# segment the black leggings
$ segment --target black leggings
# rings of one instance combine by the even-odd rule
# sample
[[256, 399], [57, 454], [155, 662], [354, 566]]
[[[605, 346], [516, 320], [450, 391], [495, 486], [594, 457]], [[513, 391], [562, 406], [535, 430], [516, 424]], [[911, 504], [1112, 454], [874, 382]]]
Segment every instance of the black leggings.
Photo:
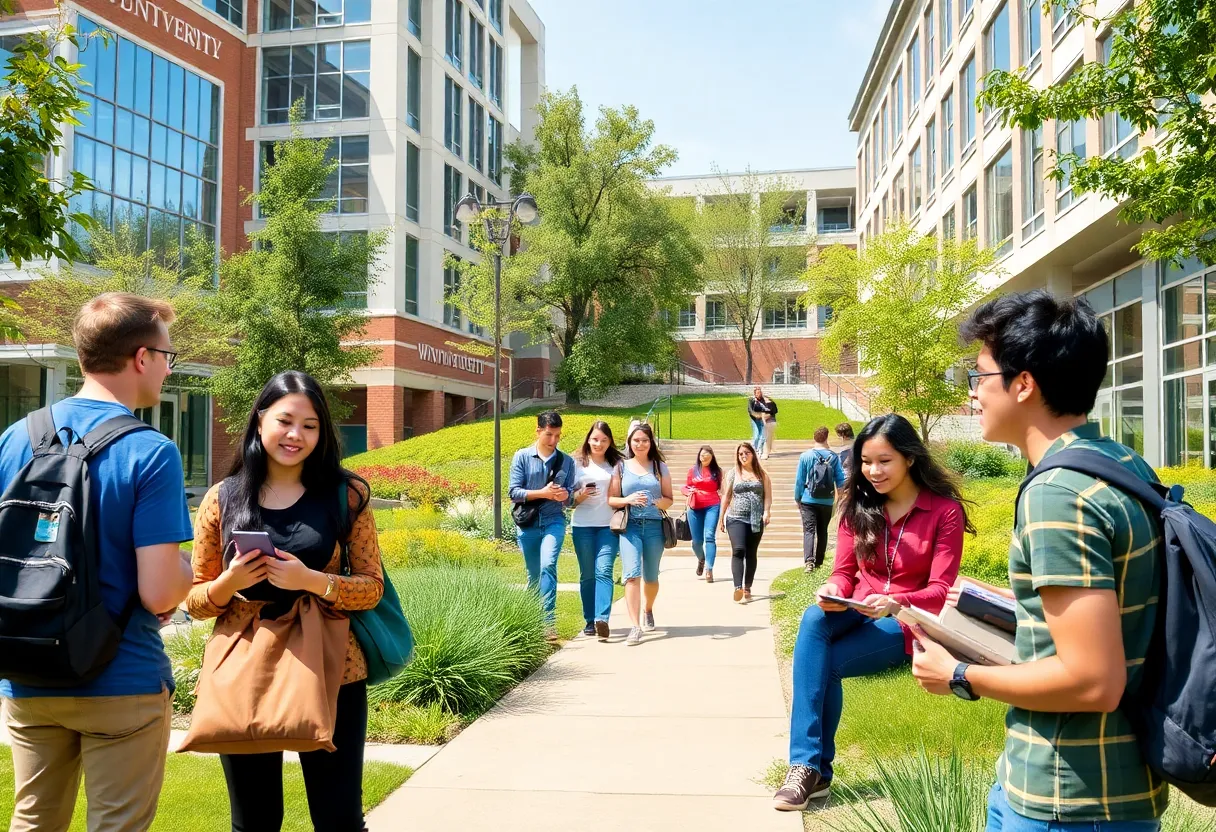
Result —
[[[333, 753], [322, 750], [299, 753], [312, 827], [325, 832], [359, 832], [364, 829], [362, 802], [362, 771], [368, 711], [366, 681], [343, 684], [338, 695], [337, 715], [333, 740], [336, 749]], [[280, 832], [284, 814], [282, 774], [283, 752], [219, 756], [230, 796], [232, 832]]]
[[763, 528], [759, 531], [753, 531], [749, 522], [733, 518], [727, 518], [726, 527], [732, 549], [732, 571], [735, 587], [750, 589], [757, 569], [758, 548], [763, 534]]
[[804, 553], [804, 562], [817, 568], [824, 563], [828, 539], [828, 530], [833, 511], [833, 505], [809, 504], [799, 502], [799, 508], [801, 515], [804, 537], [803, 549]]

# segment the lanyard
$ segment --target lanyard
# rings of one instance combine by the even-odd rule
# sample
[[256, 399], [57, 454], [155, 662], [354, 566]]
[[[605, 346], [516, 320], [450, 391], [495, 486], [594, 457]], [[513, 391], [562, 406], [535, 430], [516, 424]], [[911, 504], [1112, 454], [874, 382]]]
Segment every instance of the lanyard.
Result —
[[894, 549], [890, 549], [889, 532], [889, 527], [884, 529], [884, 554], [886, 562], [887, 576], [884, 593], [889, 593], [891, 585], [895, 555], [897, 553], [907, 523], [908, 515], [904, 515]]

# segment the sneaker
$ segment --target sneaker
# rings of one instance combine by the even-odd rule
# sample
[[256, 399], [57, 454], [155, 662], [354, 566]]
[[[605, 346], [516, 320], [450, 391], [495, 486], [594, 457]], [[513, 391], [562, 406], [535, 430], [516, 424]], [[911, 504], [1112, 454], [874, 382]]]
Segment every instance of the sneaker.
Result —
[[740, 587], [736, 587], [733, 594], [733, 599], [735, 602], [739, 602], [743, 599], [744, 595], [744, 590]]
[[744, 588], [743, 593], [743, 603], [750, 603], [752, 600], [752, 594], [750, 588]]
[[705, 564], [704, 560], [698, 560], [695, 574], [699, 577], [703, 575], [705, 568]]
[[791, 765], [788, 771], [783, 786], [774, 794], [773, 806], [778, 811], [804, 811], [811, 801], [828, 797], [830, 793], [830, 781], [823, 780], [817, 771], [805, 765]]
[[642, 614], [642, 630], [646, 632], [653, 632], [656, 628], [653, 613], [652, 611], [644, 611]]
[[640, 644], [642, 639], [642, 629], [639, 627], [632, 627], [626, 640], [626, 646], [636, 646]]
[[807, 573], [811, 573], [817, 568], [817, 564], [813, 561], [807, 561], [804, 566], [804, 571]]
[[596, 627], [594, 623], [588, 623], [585, 627], [583, 631], [583, 635], [588, 637], [595, 636], [597, 633]]
[[601, 620], [597, 620], [594, 624], [595, 633], [600, 641], [607, 641], [610, 636], [610, 629], [608, 621]]
[[711, 584], [714, 582], [713, 573], [713, 569], [706, 569], [705, 574], [705, 582]]

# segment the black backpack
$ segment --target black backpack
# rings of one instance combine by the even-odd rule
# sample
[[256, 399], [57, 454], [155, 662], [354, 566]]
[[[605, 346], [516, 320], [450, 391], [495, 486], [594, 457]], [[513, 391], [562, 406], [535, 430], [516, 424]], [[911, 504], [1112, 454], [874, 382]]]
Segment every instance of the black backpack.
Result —
[[814, 453], [814, 460], [809, 473], [806, 485], [813, 498], [826, 498], [833, 497], [835, 492], [835, 482], [831, 457], [820, 453]]
[[1146, 658], [1139, 690], [1125, 696], [1121, 709], [1132, 720], [1145, 761], [1156, 774], [1202, 805], [1216, 806], [1216, 657], [1216, 523], [1182, 502], [1183, 488], [1146, 482], [1116, 460], [1096, 451], [1065, 449], [1044, 459], [1027, 477], [1022, 488], [1037, 474], [1059, 467], [1091, 475], [1141, 501], [1153, 516], [1159, 516], [1163, 534], [1162, 574], [1155, 630]]
[[100, 577], [98, 522], [90, 495], [92, 485], [88, 463], [97, 453], [122, 436], [151, 427], [131, 414], [111, 418], [81, 438], [73, 435], [68, 443], [57, 433], [49, 405], [26, 416], [33, 456], [0, 497], [0, 678], [22, 684], [46, 687], [71, 687], [94, 680], [114, 657], [139, 597], [134, 592], [116, 621], [103, 605]]

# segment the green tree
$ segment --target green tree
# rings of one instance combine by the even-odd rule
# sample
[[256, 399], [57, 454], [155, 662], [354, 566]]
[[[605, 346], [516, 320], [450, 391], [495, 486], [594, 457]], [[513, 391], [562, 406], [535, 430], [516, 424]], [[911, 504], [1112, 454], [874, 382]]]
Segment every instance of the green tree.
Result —
[[[57, 1], [58, 16], [50, 26], [21, 37], [0, 69], [0, 250], [18, 266], [30, 259], [76, 260], [81, 254], [78, 242], [66, 231], [69, 220], [91, 229], [93, 220], [83, 213], [70, 213], [71, 198], [93, 187], [89, 179], [75, 170], [67, 182], [49, 178], [50, 158], [59, 155], [63, 126], [81, 124], [76, 115], [88, 109], [80, 94], [79, 64], [71, 64], [58, 52], [68, 44], [79, 46], [80, 36], [68, 21], [64, 7]], [[10, 0], [0, 0], [0, 17], [15, 10]]]
[[701, 209], [692, 213], [692, 228], [704, 255], [700, 270], [705, 291], [724, 304], [729, 323], [738, 329], [746, 354], [745, 383], [752, 383], [753, 361], [752, 344], [766, 308], [790, 292], [801, 292], [803, 288], [799, 279], [807, 267], [807, 257], [810, 241], [803, 232], [806, 207], [787, 180], [777, 177], [762, 177], [750, 171], [737, 178], [718, 172], [719, 184], [703, 197]]
[[[211, 390], [223, 409], [225, 425], [232, 434], [241, 431], [257, 395], [270, 378], [287, 369], [307, 372], [332, 393], [350, 384], [352, 371], [373, 361], [379, 352], [373, 348], [342, 345], [362, 334], [366, 317], [349, 302], [375, 282], [377, 254], [388, 237], [384, 231], [345, 235], [321, 230], [321, 215], [333, 211], [332, 180], [339, 162], [328, 155], [330, 140], [304, 138], [298, 128], [303, 106], [298, 101], [291, 111], [291, 137], [274, 145], [274, 162], [263, 165], [260, 191], [247, 198], [266, 220], [265, 228], [250, 235], [254, 247], [226, 258], [221, 267], [221, 289], [217, 296], [219, 315], [232, 324], [236, 338], [235, 361], [217, 369], [211, 380]], [[351, 407], [332, 394], [329, 401], [337, 420], [348, 414]]]
[[959, 242], [918, 235], [909, 224], [898, 223], [884, 233], [868, 239], [862, 252], [837, 244], [822, 251], [805, 274], [808, 302], [832, 307], [833, 315], [819, 349], [822, 363], [838, 370], [841, 353], [847, 345], [857, 349], [860, 370], [873, 373], [878, 392], [874, 405], [892, 411], [915, 414], [924, 440], [939, 420], [966, 402], [968, 389], [947, 379], [947, 372], [974, 353], [974, 348], [961, 342], [958, 332], [958, 317], [986, 294], [979, 276], [995, 268], [994, 252], [979, 248], [974, 240]]
[[1216, 162], [1216, 113], [1211, 103], [1216, 87], [1216, 7], [1208, 0], [1141, 0], [1106, 18], [1093, 15], [1092, 5], [1070, 0], [1046, 0], [1047, 4], [1065, 7], [1089, 25], [1110, 28], [1109, 61], [1085, 64], [1062, 81], [1041, 88], [1032, 83], [1025, 67], [1013, 73], [998, 71], [986, 75], [979, 103], [996, 110], [1003, 122], [1034, 130], [1050, 120], [1099, 119], [1141, 130], [1140, 152], [1126, 159], [1122, 153], [1106, 154], [1107, 147], [1083, 160], [1072, 153], [1057, 154], [1051, 175], [1057, 183], [1069, 182], [1077, 192], [1096, 192], [1123, 202], [1119, 216], [1130, 224], [1152, 223], [1135, 248], [1145, 257], [1179, 261], [1194, 256], [1209, 265], [1216, 261], [1216, 180], [1211, 173]]
[[[602, 108], [593, 130], [588, 130], [577, 88], [566, 92], [546, 92], [539, 101], [535, 145], [515, 144], [507, 149], [513, 191], [534, 194], [542, 220], [537, 226], [516, 228], [523, 247], [503, 263], [503, 331], [521, 330], [555, 346], [562, 359], [555, 376], [571, 404], [618, 381], [626, 364], [663, 364], [675, 356], [670, 324], [663, 311], [673, 309], [698, 290], [698, 247], [672, 201], [648, 188], [647, 181], [661, 174], [677, 157], [670, 147], [652, 144], [654, 125], [633, 107]], [[459, 262], [460, 286], [450, 299], [475, 323], [493, 331], [493, 251], [478, 223], [474, 223], [471, 242], [484, 253], [479, 263]]]

